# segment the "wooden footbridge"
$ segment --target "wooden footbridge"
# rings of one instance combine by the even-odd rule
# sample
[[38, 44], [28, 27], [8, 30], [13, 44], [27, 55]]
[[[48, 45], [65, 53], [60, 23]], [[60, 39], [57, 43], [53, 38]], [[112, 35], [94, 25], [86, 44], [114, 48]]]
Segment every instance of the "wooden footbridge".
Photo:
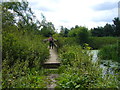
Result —
[[59, 62], [57, 53], [56, 48], [51, 49], [49, 50], [50, 52], [50, 58], [45, 62], [44, 63], [44, 68], [58, 68], [60, 65], [60, 60]]

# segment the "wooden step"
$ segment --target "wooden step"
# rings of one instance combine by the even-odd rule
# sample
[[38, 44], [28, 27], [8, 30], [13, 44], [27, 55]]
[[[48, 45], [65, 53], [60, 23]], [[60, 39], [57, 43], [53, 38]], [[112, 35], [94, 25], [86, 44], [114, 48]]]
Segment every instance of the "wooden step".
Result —
[[50, 68], [48, 69], [53, 68], [58, 68], [60, 66], [60, 62], [45, 62], [43, 66], [45, 68]]

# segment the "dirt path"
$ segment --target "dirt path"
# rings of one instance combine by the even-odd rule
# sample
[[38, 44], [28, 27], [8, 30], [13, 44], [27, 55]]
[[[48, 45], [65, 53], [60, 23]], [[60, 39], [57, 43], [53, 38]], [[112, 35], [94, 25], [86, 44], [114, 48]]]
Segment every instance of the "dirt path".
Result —
[[54, 79], [56, 78], [60, 75], [57, 74], [50, 74], [48, 77], [49, 81], [50, 79], [50, 84], [47, 85], [48, 90], [52, 90], [51, 89], [53, 90], [57, 85], [56, 84], [57, 81]]

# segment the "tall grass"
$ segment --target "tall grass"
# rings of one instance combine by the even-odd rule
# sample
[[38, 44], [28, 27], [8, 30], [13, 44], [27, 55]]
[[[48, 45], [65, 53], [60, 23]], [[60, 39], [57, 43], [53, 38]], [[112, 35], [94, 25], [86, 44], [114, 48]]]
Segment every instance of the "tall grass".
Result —
[[112, 45], [104, 46], [105, 47], [101, 48], [99, 54], [98, 52], [98, 56], [99, 56], [101, 60], [111, 60], [115, 61], [120, 62], [120, 49], [119, 51], [120, 44], [116, 44]]
[[89, 42], [88, 42], [90, 46], [94, 49], [99, 49], [103, 47], [104, 46], [115, 44], [117, 44], [118, 37], [90, 37], [89, 40]]

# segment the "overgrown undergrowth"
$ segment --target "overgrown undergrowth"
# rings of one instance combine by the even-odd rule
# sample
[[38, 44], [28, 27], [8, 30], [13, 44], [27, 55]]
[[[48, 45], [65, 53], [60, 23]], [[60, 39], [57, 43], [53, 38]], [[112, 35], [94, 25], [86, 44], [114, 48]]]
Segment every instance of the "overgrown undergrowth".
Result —
[[117, 78], [113, 75], [109, 75], [111, 74], [103, 76], [102, 71], [102, 70], [99, 65], [99, 62], [93, 63], [92, 61], [92, 57], [88, 55], [87, 51], [82, 49], [81, 46], [77, 45], [63, 45], [63, 47], [59, 48], [59, 57], [62, 63], [61, 68], [60, 66], [59, 70], [61, 73], [58, 79], [56, 80], [58, 80], [57, 85], [59, 85], [55, 88], [76, 88], [80, 89], [85, 88], [117, 88], [119, 87], [119, 83], [118, 80], [114, 79]]
[[42, 41], [44, 37], [40, 36], [41, 35], [36, 35], [31, 32], [31, 33], [20, 31], [8, 31], [10, 32], [4, 31], [3, 34], [3, 50], [2, 73], [2, 88], [42, 88], [46, 87], [46, 85], [45, 80], [47, 83], [46, 79], [42, 73], [44, 71], [40, 68], [42, 68], [42, 64], [49, 56], [49, 51], [47, 48], [47, 44], [44, 44]]
[[112, 75], [107, 75], [103, 76], [102, 71], [102, 70], [99, 66], [99, 62], [93, 63], [92, 60], [92, 56], [87, 53], [88, 48], [82, 49], [82, 47], [77, 43], [75, 38], [70, 38], [72, 37], [67, 38], [59, 37], [54, 37], [59, 41], [55, 43], [58, 45], [58, 50], [59, 58], [61, 62], [61, 65], [58, 70], [48, 70], [42, 69], [42, 64], [49, 56], [49, 51], [47, 48], [47, 44], [46, 44], [41, 41], [45, 38], [41, 36], [33, 34], [34, 33], [19, 31], [14, 31], [10, 32], [3, 32], [3, 62], [2, 69], [3, 67], [2, 74], [2, 88], [46, 88], [47, 84], [51, 82], [47, 78], [47, 76], [52, 73], [52, 74], [56, 73], [60, 74], [58, 78], [57, 79], [57, 87], [55, 88], [76, 88], [80, 89], [85, 88], [118, 88], [119, 86], [119, 82], [115, 79], [116, 77]]

